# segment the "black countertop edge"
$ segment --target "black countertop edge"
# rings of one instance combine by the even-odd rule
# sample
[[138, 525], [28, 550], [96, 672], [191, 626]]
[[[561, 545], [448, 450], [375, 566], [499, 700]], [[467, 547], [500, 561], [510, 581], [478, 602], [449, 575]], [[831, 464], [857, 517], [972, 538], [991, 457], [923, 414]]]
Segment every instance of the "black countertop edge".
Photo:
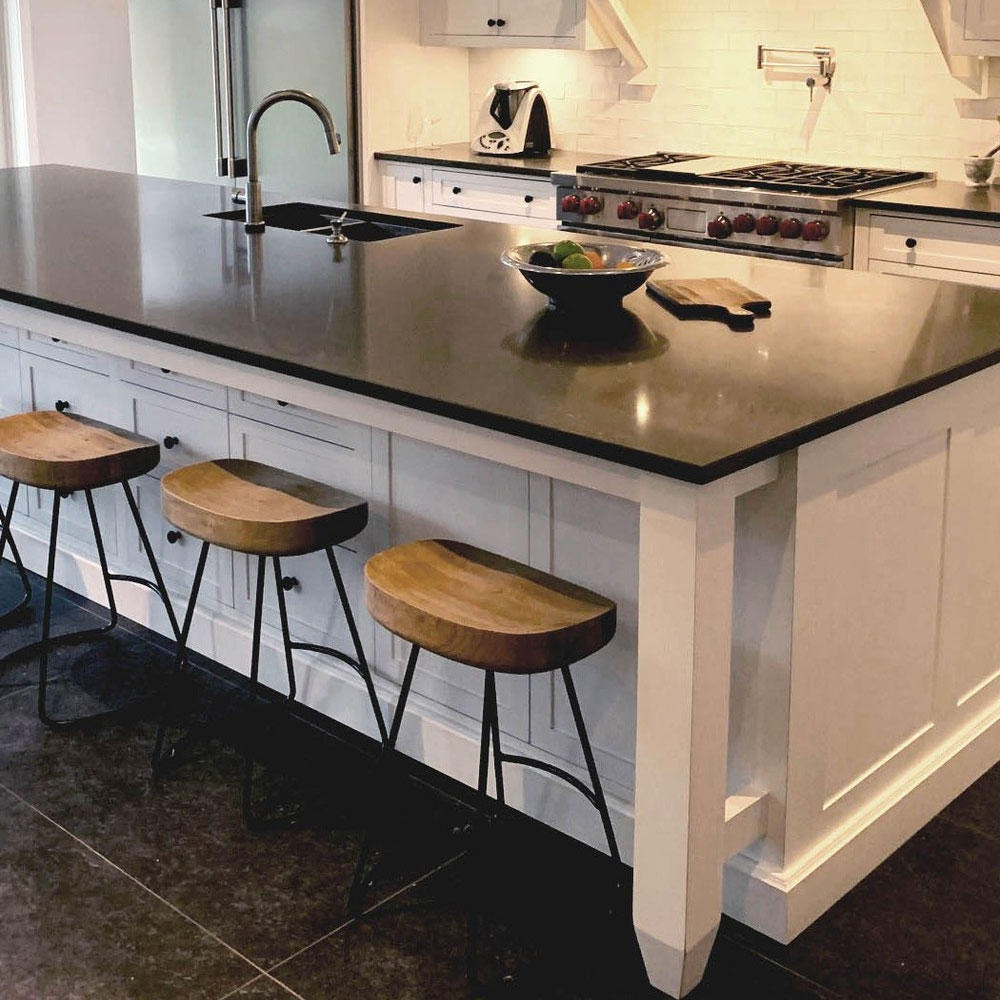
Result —
[[926, 215], [954, 219], [959, 218], [1000, 224], [1000, 211], [994, 211], [964, 208], [951, 205], [930, 205], [897, 201], [879, 200], [875, 198], [857, 198], [852, 203], [853, 207], [875, 209], [900, 213]]
[[473, 162], [445, 157], [438, 157], [419, 153], [409, 154], [390, 152], [376, 152], [373, 157], [377, 160], [392, 162], [427, 164], [448, 169], [458, 169], [470, 171], [526, 175], [549, 179], [554, 171], [550, 166], [535, 166], [511, 161], [502, 157], [490, 158]]
[[559, 448], [694, 485], [705, 485], [777, 456], [997, 364], [1000, 359], [1000, 351], [993, 352], [838, 413], [715, 462], [700, 466], [559, 430], [542, 428], [537, 425], [360, 380], [334, 375], [292, 363], [276, 363], [274, 359], [251, 352], [211, 345], [194, 336], [145, 325], [1, 289], [0, 299], [137, 336], [349, 392]]

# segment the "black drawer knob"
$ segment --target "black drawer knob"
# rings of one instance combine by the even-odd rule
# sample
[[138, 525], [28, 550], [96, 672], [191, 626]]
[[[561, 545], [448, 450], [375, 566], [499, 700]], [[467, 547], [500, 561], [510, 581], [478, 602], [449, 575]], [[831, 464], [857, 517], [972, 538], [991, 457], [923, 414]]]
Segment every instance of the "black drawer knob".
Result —
[[419, 176], [415, 176], [411, 179], [413, 184], [418, 184], [422, 183], [422, 178]]
[[168, 368], [161, 367], [161, 372], [166, 375], [167, 375], [171, 374], [171, 370]]
[[288, 592], [298, 587], [299, 586], [299, 582], [297, 578], [290, 576], [284, 576], [281, 581], [281, 587], [283, 591]]
[[490, 18], [487, 22], [487, 23], [489, 27], [493, 27], [497, 26], [498, 23], [496, 19], [492, 18]]
[[917, 240], [912, 237], [905, 239], [905, 246], [910, 249], [914, 249], [917, 245]]
[[530, 195], [525, 195], [524, 198], [524, 202], [527, 204], [531, 204], [534, 200], [534, 196]]
[[280, 400], [276, 400], [278, 406], [281, 407], [286, 407], [289, 405], [287, 401]]
[[456, 186], [452, 188], [452, 193], [456, 195], [460, 194], [462, 190], [462, 188], [458, 186]]
[[506, 20], [502, 18], [498, 18], [496, 22], [496, 25], [501, 28], [505, 26], [506, 22]]
[[52, 342], [57, 344], [61, 342], [60, 339], [61, 338], [53, 337], [51, 339]]
[[162, 441], [164, 448], [171, 450], [179, 444], [179, 439], [175, 436], [168, 435]]
[[182, 541], [183, 536], [181, 532], [176, 530], [171, 530], [167, 532], [166, 539], [169, 545], [174, 545]]
[[55, 408], [58, 412], [62, 413], [70, 408], [70, 402], [63, 400], [56, 400], [55, 404]]

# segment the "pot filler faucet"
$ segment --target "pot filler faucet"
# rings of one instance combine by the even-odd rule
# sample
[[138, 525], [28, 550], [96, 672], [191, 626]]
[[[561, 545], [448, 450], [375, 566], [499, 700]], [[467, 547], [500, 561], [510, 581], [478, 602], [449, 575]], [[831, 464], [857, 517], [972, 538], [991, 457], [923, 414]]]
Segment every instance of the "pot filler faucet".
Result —
[[312, 109], [322, 122], [330, 154], [335, 155], [341, 151], [341, 140], [329, 110], [320, 100], [301, 90], [287, 89], [274, 92], [263, 98], [250, 114], [247, 125], [248, 174], [247, 185], [245, 231], [253, 233], [262, 232], [265, 228], [263, 217], [262, 192], [259, 174], [257, 130], [261, 118], [268, 109], [276, 104], [288, 101], [298, 102]]

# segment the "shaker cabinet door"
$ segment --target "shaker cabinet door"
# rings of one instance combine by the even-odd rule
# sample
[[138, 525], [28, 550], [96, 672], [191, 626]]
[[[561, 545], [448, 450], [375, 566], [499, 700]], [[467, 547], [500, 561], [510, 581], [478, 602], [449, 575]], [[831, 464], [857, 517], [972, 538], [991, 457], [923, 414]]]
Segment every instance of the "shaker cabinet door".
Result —
[[501, 35], [552, 38], [573, 38], [581, 27], [578, 0], [562, 0], [558, 2], [542, 3], [537, 0], [499, 0], [500, 17], [505, 23], [500, 29]]
[[440, 31], [447, 35], [484, 35], [497, 33], [496, 24], [488, 24], [491, 20], [495, 22], [498, 17], [498, 0], [438, 0], [440, 7], [439, 19]]
[[966, 0], [965, 9], [964, 37], [969, 40], [1000, 41], [1000, 0]]

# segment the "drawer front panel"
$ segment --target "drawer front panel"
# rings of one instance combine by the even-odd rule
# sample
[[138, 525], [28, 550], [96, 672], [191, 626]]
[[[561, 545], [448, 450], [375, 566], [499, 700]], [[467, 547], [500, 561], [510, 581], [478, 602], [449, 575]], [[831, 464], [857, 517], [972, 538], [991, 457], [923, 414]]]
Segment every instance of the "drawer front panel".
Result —
[[228, 456], [228, 418], [225, 412], [180, 399], [154, 390], [136, 388], [130, 392], [130, 429], [161, 443], [161, 462], [151, 474], [158, 478], [170, 470], [194, 463]]
[[[104, 376], [54, 361], [25, 355], [22, 373], [22, 389], [24, 408], [33, 410], [54, 409], [57, 399], [70, 403], [69, 412], [116, 424], [116, 401], [110, 390], [110, 381]], [[75, 493], [64, 499], [61, 508], [59, 533], [61, 538], [70, 537], [91, 547], [93, 543], [93, 535], [84, 493]], [[105, 544], [110, 559], [117, 550], [115, 527], [116, 507], [111, 495], [118, 489], [99, 489], [94, 494]], [[29, 513], [47, 525], [51, 518], [53, 494], [48, 490], [29, 489]]]
[[956, 283], [977, 285], [993, 288], [1000, 288], [1000, 275], [982, 274], [964, 271], [877, 260], [870, 260], [868, 270], [876, 273], [902, 275]]
[[435, 207], [445, 209], [461, 209], [525, 218], [556, 219], [555, 189], [546, 181], [500, 176], [488, 176], [457, 171], [432, 170], [432, 200]]
[[20, 347], [25, 352], [59, 361], [94, 372], [106, 375], [110, 374], [114, 359], [110, 356], [98, 351], [33, 331], [20, 331]]
[[371, 447], [371, 431], [369, 427], [322, 414], [282, 400], [261, 396], [240, 390], [229, 390], [229, 409], [232, 414], [237, 415], [324, 441], [368, 455]]
[[7, 324], [0, 323], [0, 345], [18, 349], [19, 343], [19, 333], [18, 329]]
[[120, 377], [124, 382], [144, 386], [185, 399], [218, 409], [227, 409], [227, 391], [225, 387], [167, 369], [131, 360], [124, 360], [120, 368]]
[[869, 256], [874, 259], [910, 265], [1000, 275], [1000, 227], [985, 226], [963, 223], [873, 214], [871, 221]]
[[[183, 621], [201, 549], [201, 541], [176, 530], [162, 515], [160, 481], [151, 477], [143, 477], [132, 484], [145, 528], [159, 566], [172, 597], [175, 612], [179, 621]], [[230, 551], [213, 546], [210, 550], [199, 596], [199, 607], [208, 602], [231, 607], [233, 603], [233, 560]], [[122, 547], [130, 570], [137, 575], [150, 578], [150, 569], [137, 531], [127, 506], [123, 506], [121, 516], [123, 528]]]

